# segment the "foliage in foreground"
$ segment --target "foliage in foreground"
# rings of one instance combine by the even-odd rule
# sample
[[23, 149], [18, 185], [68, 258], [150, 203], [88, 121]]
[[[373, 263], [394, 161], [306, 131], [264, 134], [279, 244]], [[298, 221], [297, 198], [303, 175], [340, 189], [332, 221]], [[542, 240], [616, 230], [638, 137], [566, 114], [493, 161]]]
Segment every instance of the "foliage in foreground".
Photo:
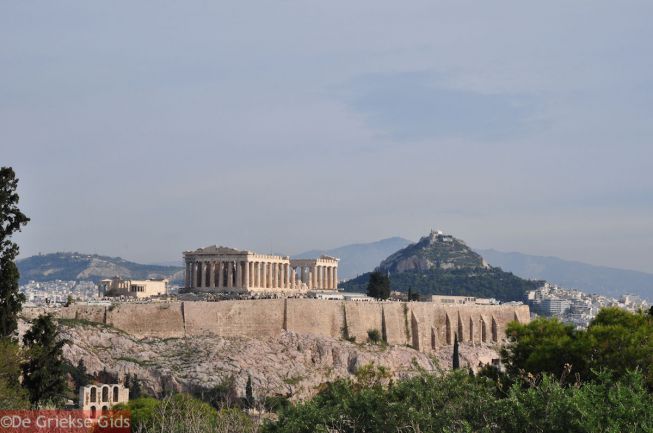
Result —
[[653, 316], [644, 312], [633, 313], [617, 308], [603, 308], [591, 323], [587, 330], [578, 330], [555, 319], [538, 318], [527, 324], [521, 324], [514, 322], [508, 326], [507, 332], [510, 343], [502, 352], [503, 361], [511, 375], [516, 375], [523, 371], [534, 374], [548, 372], [558, 377], [567, 371], [573, 376], [577, 375], [583, 381], [595, 378], [595, 372], [601, 369], [608, 369], [618, 377], [626, 375], [629, 370], [640, 369], [650, 390], [653, 390]]
[[37, 318], [22, 338], [28, 359], [22, 364], [23, 380], [23, 385], [29, 393], [30, 400], [34, 406], [47, 402], [57, 405], [61, 404], [67, 389], [66, 376], [66, 366], [63, 359], [63, 346], [69, 342], [60, 337], [57, 325], [49, 315], [42, 315]]
[[385, 386], [379, 382], [363, 386], [355, 381], [341, 380], [328, 385], [313, 400], [291, 407], [282, 413], [278, 422], [266, 425], [262, 431], [269, 433], [360, 432], [556, 432], [653, 432], [653, 397], [646, 390], [641, 372], [629, 372], [616, 382], [609, 373], [599, 373], [594, 381], [571, 387], [563, 385], [550, 374], [537, 379], [518, 381], [503, 392], [491, 379], [471, 376], [462, 370], [439, 376], [425, 373], [414, 378]]
[[28, 408], [29, 404], [27, 393], [21, 386], [19, 381], [20, 373], [21, 353], [17, 343], [9, 338], [0, 338], [0, 410], [5, 409], [24, 409]]
[[257, 431], [255, 423], [240, 409], [227, 409], [217, 410], [210, 405], [192, 397], [187, 394], [178, 394], [158, 400], [148, 397], [139, 398], [131, 401], [126, 405], [117, 406], [116, 409], [127, 409], [131, 411], [134, 432], [139, 433], [163, 432], [170, 433], [203, 432], [226, 433], [253, 433]]

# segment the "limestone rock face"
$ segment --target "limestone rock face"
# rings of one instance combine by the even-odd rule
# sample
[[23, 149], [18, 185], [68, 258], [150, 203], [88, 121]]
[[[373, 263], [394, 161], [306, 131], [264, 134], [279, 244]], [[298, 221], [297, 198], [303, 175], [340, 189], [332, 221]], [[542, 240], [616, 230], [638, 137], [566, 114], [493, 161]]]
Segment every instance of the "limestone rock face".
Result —
[[[64, 337], [72, 342], [64, 348], [64, 357], [75, 366], [82, 358], [89, 374], [95, 375], [105, 370], [122, 381], [127, 373], [136, 374], [147, 392], [158, 394], [173, 391], [189, 391], [198, 387], [211, 388], [233, 377], [236, 394], [244, 395], [247, 378], [251, 376], [256, 396], [283, 395], [295, 400], [307, 398], [315, 394], [320, 384], [353, 375], [362, 366], [372, 363], [386, 367], [396, 379], [413, 375], [419, 368], [429, 371], [451, 368], [452, 347], [445, 347], [430, 356], [404, 346], [382, 346], [366, 344], [358, 344], [332, 338], [303, 335], [285, 332], [278, 337], [269, 339], [225, 338], [212, 336], [163, 339], [137, 339], [112, 328], [86, 324], [62, 325]], [[499, 355], [490, 347], [461, 346], [461, 364], [476, 369], [480, 362], [487, 363]]]
[[394, 273], [399, 273], [407, 271], [427, 271], [433, 269], [490, 268], [481, 256], [472, 250], [461, 240], [433, 230], [429, 235], [423, 237], [416, 243], [396, 252], [383, 261], [379, 266], [379, 270]]

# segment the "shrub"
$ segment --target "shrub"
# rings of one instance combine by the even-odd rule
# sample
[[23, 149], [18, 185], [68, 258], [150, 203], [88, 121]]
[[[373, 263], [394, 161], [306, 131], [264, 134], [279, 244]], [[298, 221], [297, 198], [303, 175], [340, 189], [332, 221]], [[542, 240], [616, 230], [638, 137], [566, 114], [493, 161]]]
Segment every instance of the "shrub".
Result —
[[381, 336], [380, 332], [376, 329], [371, 329], [367, 331], [368, 337], [368, 341], [374, 344], [378, 344], [381, 340]]

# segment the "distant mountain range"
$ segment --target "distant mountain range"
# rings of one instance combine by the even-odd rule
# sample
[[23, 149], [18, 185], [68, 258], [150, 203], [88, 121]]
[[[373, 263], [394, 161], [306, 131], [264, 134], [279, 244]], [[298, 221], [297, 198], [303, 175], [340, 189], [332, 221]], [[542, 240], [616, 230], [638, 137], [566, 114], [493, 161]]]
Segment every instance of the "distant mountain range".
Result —
[[[513, 273], [521, 278], [550, 281], [563, 287], [617, 297], [625, 293], [633, 293], [653, 302], [653, 274], [593, 265], [551, 257], [529, 255], [516, 252], [502, 252], [491, 249], [477, 249], [476, 252], [491, 265]], [[152, 278], [171, 277], [177, 282], [183, 282], [182, 266], [179, 261], [157, 264], [140, 264], [128, 261], [121, 258], [79, 253], [55, 253], [32, 256], [18, 261], [22, 283], [32, 280], [38, 281], [87, 279], [95, 281], [117, 275], [134, 278]], [[292, 256], [297, 258], [316, 257], [322, 254], [340, 257], [339, 275], [342, 280], [351, 279], [373, 270], [387, 259], [387, 267], [404, 268], [421, 265], [414, 258], [402, 261], [393, 259], [394, 254], [413, 243], [409, 240], [399, 237], [392, 237], [374, 242], [352, 244], [328, 250], [313, 250]], [[463, 254], [459, 259], [476, 263], [480, 260], [478, 256]], [[459, 254], [452, 250], [450, 254]]]
[[498, 266], [523, 278], [543, 279], [565, 288], [576, 289], [590, 293], [594, 293], [617, 297], [625, 293], [630, 293], [638, 295], [653, 302], [653, 274], [635, 271], [592, 265], [580, 262], [564, 260], [559, 258], [529, 255], [515, 252], [501, 252], [491, 249], [477, 250], [491, 265]]
[[57, 253], [38, 255], [19, 260], [17, 264], [20, 274], [21, 284], [31, 280], [38, 281], [65, 280], [90, 280], [96, 282], [104, 278], [118, 276], [137, 279], [158, 278], [167, 278], [177, 281], [183, 281], [183, 267], [177, 266], [144, 265], [128, 261], [118, 257], [113, 257], [75, 253], [61, 252]]
[[350, 279], [369, 271], [377, 267], [381, 261], [397, 251], [409, 245], [413, 242], [400, 237], [393, 237], [369, 243], [362, 243], [352, 244], [328, 250], [311, 250], [291, 257], [296, 258], [310, 258], [317, 257], [324, 254], [335, 257], [340, 258], [338, 273], [340, 279]]

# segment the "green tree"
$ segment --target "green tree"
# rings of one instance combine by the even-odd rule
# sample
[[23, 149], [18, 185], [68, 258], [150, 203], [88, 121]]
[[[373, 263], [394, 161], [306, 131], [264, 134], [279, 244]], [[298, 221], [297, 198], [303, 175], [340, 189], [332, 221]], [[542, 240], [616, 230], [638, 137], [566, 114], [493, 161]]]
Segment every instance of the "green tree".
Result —
[[534, 374], [545, 372], [551, 373], [556, 377], [572, 377], [578, 373], [583, 380], [593, 379], [596, 371], [606, 368], [619, 377], [626, 375], [628, 371], [637, 369], [641, 370], [651, 390], [653, 390], [653, 317], [642, 312], [634, 313], [618, 308], [603, 308], [586, 330], [578, 330], [555, 319], [539, 318], [525, 325], [514, 322], [507, 327], [507, 335], [510, 342], [502, 351], [502, 359], [509, 373], [516, 377], [521, 370]]
[[368, 341], [374, 344], [377, 344], [382, 341], [382, 337], [380, 332], [376, 329], [371, 329], [367, 331], [368, 339]]
[[22, 366], [24, 385], [28, 392], [31, 403], [36, 406], [48, 402], [55, 404], [61, 404], [67, 390], [66, 377], [66, 367], [63, 358], [63, 346], [68, 342], [61, 337], [56, 324], [50, 315], [42, 315], [37, 318], [23, 337], [23, 343], [26, 350], [27, 360]]
[[632, 371], [617, 380], [607, 372], [598, 372], [595, 379], [572, 387], [566, 386], [550, 374], [545, 374], [536, 379], [517, 380], [514, 385], [503, 391], [498, 390], [494, 382], [486, 378], [470, 376], [464, 369], [443, 374], [429, 374], [425, 372], [390, 385], [387, 381], [361, 381], [341, 380], [325, 385], [313, 399], [291, 406], [280, 413], [278, 421], [264, 426], [263, 432], [271, 433], [356, 432], [395, 433], [399, 431], [424, 432], [471, 432], [498, 433], [545, 432], [550, 433], [653, 432], [653, 394], [647, 393], [641, 372]]
[[145, 433], [165, 432], [170, 433], [205, 432], [234, 433], [256, 433], [256, 427], [251, 419], [239, 409], [223, 409], [218, 411], [210, 405], [187, 394], [176, 394], [159, 400], [148, 397], [132, 400], [126, 405], [119, 405], [115, 409], [119, 410], [126, 409], [130, 410], [134, 431]]
[[591, 347], [583, 331], [576, 331], [572, 325], [564, 324], [555, 318], [544, 318], [540, 317], [527, 324], [513, 322], [508, 325], [506, 332], [510, 343], [502, 349], [502, 360], [511, 375], [518, 376], [521, 370], [535, 374], [546, 372], [552, 373], [556, 377], [561, 377], [567, 370], [570, 364], [572, 371], [586, 377], [590, 373], [588, 364]]
[[607, 368], [619, 376], [625, 375], [628, 370], [641, 369], [646, 377], [649, 386], [653, 391], [653, 317], [643, 313], [632, 313], [619, 308], [603, 308], [591, 323], [585, 333], [591, 352], [588, 356], [590, 367], [595, 370]]
[[374, 298], [379, 299], [388, 299], [390, 295], [390, 281], [389, 277], [382, 272], [376, 271], [370, 274], [369, 280], [367, 288], [367, 295]]
[[245, 392], [245, 399], [246, 407], [250, 408], [254, 406], [255, 401], [253, 393], [253, 387], [251, 375], [248, 374], [248, 378], [246, 383]]
[[0, 170], [0, 337], [12, 337], [17, 329], [17, 316], [20, 311], [25, 298], [19, 291], [19, 273], [15, 261], [19, 251], [18, 245], [11, 240], [13, 234], [21, 229], [29, 220], [18, 208], [19, 197], [17, 193], [18, 180], [12, 168], [3, 166]]
[[454, 333], [453, 355], [452, 360], [452, 367], [455, 371], [456, 370], [460, 368], [460, 367], [459, 344], [457, 336], [457, 332], [455, 335]]
[[16, 342], [6, 338], [0, 338], [0, 409], [26, 409], [29, 405], [27, 394], [21, 386], [19, 379], [21, 372], [20, 368], [21, 358], [21, 351]]

